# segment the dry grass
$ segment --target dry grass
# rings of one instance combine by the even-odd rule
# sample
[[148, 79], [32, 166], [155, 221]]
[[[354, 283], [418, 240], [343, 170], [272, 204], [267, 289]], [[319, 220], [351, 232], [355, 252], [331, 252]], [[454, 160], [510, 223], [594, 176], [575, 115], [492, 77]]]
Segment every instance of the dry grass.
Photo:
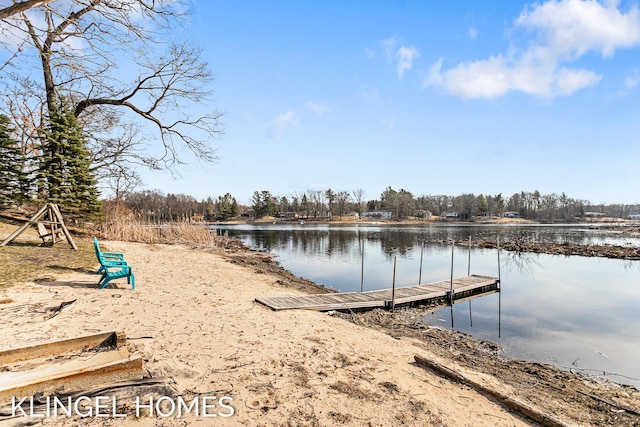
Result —
[[177, 222], [161, 224], [147, 224], [134, 219], [121, 220], [113, 221], [103, 224], [100, 228], [101, 237], [111, 240], [139, 242], [153, 244], [179, 244], [197, 247], [215, 248], [224, 247], [227, 239], [216, 236], [214, 231], [210, 229], [204, 224], [196, 224], [185, 222]]
[[354, 399], [371, 400], [377, 400], [381, 398], [380, 394], [376, 392], [371, 392], [362, 388], [360, 388], [357, 384], [345, 382], [345, 381], [340, 380], [328, 386], [330, 388], [341, 393], [346, 395], [350, 398]]
[[[65, 241], [58, 242], [55, 246], [41, 246], [41, 242], [35, 233], [29, 230], [24, 233], [15, 241], [0, 249], [0, 288], [22, 283], [54, 278], [58, 274], [70, 271], [94, 271], [97, 264], [92, 243], [89, 239], [74, 237], [74, 241], [78, 247], [78, 251], [73, 250]], [[1, 240], [12, 232], [18, 227], [12, 224], [0, 224]]]
[[[56, 275], [68, 271], [94, 271], [97, 265], [90, 233], [87, 237], [73, 236], [79, 251], [72, 250], [65, 240], [53, 246], [41, 246], [41, 242], [34, 229], [28, 229], [9, 245], [0, 248], [0, 288], [26, 282], [55, 279]], [[229, 242], [229, 238], [216, 236], [206, 225], [181, 222], [166, 224], [145, 224], [129, 217], [108, 222], [99, 227], [99, 234], [101, 238], [108, 240], [130, 241], [147, 243], [180, 244], [200, 248], [224, 248]], [[20, 222], [13, 221], [0, 223], [0, 241], [19, 227]], [[110, 250], [107, 246], [102, 250]]]

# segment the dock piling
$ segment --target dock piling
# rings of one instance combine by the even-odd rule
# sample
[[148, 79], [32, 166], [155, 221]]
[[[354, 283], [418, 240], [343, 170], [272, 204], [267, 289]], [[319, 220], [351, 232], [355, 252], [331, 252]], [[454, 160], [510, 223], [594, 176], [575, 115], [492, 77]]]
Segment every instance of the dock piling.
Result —
[[394, 311], [395, 303], [395, 295], [396, 275], [396, 268], [397, 256], [394, 256], [394, 264], [393, 275], [392, 292], [391, 305], [391, 309], [392, 313]]

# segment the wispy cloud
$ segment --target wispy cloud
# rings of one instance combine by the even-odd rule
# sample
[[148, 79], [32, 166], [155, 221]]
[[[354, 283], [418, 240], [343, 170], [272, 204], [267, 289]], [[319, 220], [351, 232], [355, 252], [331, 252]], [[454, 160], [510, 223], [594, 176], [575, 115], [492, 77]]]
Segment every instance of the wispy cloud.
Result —
[[393, 60], [399, 42], [398, 38], [394, 36], [389, 38], [382, 41], [382, 48], [385, 56], [389, 61]]
[[359, 92], [358, 96], [365, 101], [369, 103], [376, 104], [383, 104], [384, 102], [382, 98], [378, 89], [366, 89]]
[[400, 45], [398, 38], [394, 36], [382, 41], [382, 48], [387, 61], [394, 63], [399, 79], [403, 79], [405, 71], [412, 70], [414, 60], [420, 56], [420, 54], [417, 48], [410, 46]]
[[310, 109], [313, 114], [320, 117], [327, 113], [331, 111], [330, 107], [326, 105], [322, 104], [315, 103], [311, 101], [307, 103], [307, 107]]
[[483, 60], [463, 62], [443, 71], [443, 58], [432, 65], [429, 75], [423, 82], [424, 87], [433, 86], [442, 88], [450, 94], [464, 98], [493, 98], [503, 96], [512, 91], [518, 91], [540, 97], [568, 96], [583, 88], [598, 84], [602, 76], [588, 69], [572, 67], [568, 65], [590, 52], [600, 53], [604, 57], [611, 57], [616, 50], [640, 45], [640, 12], [636, 5], [624, 12], [618, 9], [617, 2], [611, 1], [603, 5], [595, 0], [556, 0], [536, 4], [524, 10], [514, 22], [514, 28], [533, 32], [535, 36], [532, 42], [523, 49], [512, 48], [507, 54], [494, 56]]
[[624, 96], [628, 96], [637, 89], [640, 84], [640, 70], [634, 69], [632, 74], [624, 80], [623, 88], [618, 95]]
[[468, 37], [472, 40], [476, 40], [478, 36], [478, 32], [476, 28], [474, 27], [472, 27], [468, 29], [467, 33]]
[[297, 125], [298, 123], [298, 118], [296, 113], [292, 111], [288, 111], [281, 114], [274, 118], [268, 130], [268, 135], [271, 137], [276, 137], [282, 134], [286, 128]]
[[404, 76], [404, 72], [412, 69], [414, 59], [419, 58], [419, 51], [414, 47], [410, 47], [402, 46], [398, 49], [397, 54], [398, 61], [397, 68], [398, 76], [401, 80]]

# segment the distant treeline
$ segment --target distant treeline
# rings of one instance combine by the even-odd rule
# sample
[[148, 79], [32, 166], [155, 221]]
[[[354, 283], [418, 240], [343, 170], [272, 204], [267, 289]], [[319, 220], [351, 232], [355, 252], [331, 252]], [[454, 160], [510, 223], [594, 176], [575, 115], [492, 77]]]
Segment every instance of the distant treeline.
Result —
[[209, 221], [224, 220], [241, 215], [260, 218], [267, 216], [290, 218], [323, 219], [350, 215], [361, 216], [364, 212], [383, 211], [393, 219], [422, 218], [430, 216], [454, 216], [465, 221], [480, 216], [502, 216], [508, 213], [530, 219], [544, 221], [569, 221], [587, 216], [604, 216], [626, 218], [632, 214], [640, 214], [640, 204], [627, 205], [621, 204], [593, 204], [587, 200], [574, 199], [563, 194], [542, 194], [538, 191], [515, 193], [511, 196], [476, 194], [467, 193], [455, 196], [441, 195], [427, 195], [415, 196], [405, 189], [396, 190], [388, 186], [377, 199], [367, 199], [362, 188], [351, 191], [309, 190], [285, 196], [277, 196], [266, 190], [254, 191], [250, 205], [240, 205], [229, 192], [214, 199], [210, 197], [199, 201], [194, 197], [183, 194], [164, 194], [157, 189], [131, 193], [122, 198], [122, 202], [145, 221], [159, 221], [199, 219]]

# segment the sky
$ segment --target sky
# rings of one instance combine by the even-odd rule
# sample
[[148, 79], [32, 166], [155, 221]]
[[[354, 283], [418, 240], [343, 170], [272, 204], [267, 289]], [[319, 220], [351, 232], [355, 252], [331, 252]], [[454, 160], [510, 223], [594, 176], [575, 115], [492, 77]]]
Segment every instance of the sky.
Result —
[[254, 191], [267, 190], [278, 196], [289, 196], [311, 190], [351, 191], [363, 188], [366, 200], [378, 198], [388, 186], [418, 195], [502, 194], [506, 197], [521, 191], [556, 193], [597, 203], [640, 203], [640, 5], [635, 1], [566, 0], [533, 2], [519, 1], [369, 1], [293, 1], [197, 0], [185, 36], [200, 46], [214, 76], [212, 101], [204, 107], [223, 111], [224, 135], [214, 142], [219, 160], [209, 165], [184, 152], [185, 166], [178, 168], [178, 174], [142, 172], [145, 188], [191, 195], [199, 199], [231, 193], [240, 203], [248, 204]]

